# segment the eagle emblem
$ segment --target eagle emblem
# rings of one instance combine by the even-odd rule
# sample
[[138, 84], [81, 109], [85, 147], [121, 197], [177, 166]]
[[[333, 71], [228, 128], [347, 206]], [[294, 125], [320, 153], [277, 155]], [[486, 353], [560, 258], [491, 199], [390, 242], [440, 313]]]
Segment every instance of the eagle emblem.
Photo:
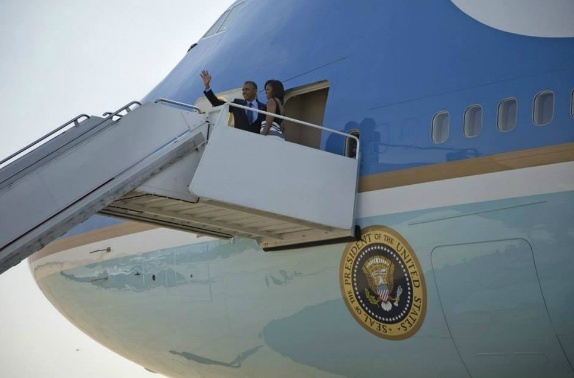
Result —
[[[402, 287], [398, 286], [395, 296], [391, 296], [390, 293], [393, 293], [394, 283], [394, 278], [393, 280], [395, 265], [388, 259], [381, 256], [373, 256], [366, 261], [362, 268], [362, 270], [367, 279], [369, 287], [365, 289], [365, 293], [371, 304], [379, 304], [382, 309], [386, 311], [390, 311], [393, 305], [398, 307], [399, 303], [400, 297], [402, 293]], [[370, 288], [371, 293], [368, 292]]]
[[402, 235], [390, 228], [380, 225], [372, 225], [362, 230], [360, 239], [347, 244], [341, 258], [339, 278], [342, 297], [347, 308], [358, 323], [368, 331], [379, 337], [392, 340], [402, 340], [415, 334], [424, 322], [427, 302], [426, 287], [423, 270], [413, 249]]

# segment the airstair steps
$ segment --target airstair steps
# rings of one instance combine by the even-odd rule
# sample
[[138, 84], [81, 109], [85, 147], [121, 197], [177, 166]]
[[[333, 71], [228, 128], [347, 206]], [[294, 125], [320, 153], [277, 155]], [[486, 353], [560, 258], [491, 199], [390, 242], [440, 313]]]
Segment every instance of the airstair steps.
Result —
[[[178, 171], [171, 169], [156, 178], [153, 185], [147, 183], [116, 200], [100, 212], [101, 214], [140, 221], [186, 231], [226, 238], [236, 236], [254, 239], [265, 250], [295, 248], [303, 244], [331, 241], [353, 237], [355, 233], [354, 216], [358, 170], [358, 160], [242, 131], [227, 126], [229, 104], [214, 109], [206, 114], [210, 124], [209, 139], [202, 153], [193, 154], [178, 163], [182, 168]], [[278, 170], [259, 170], [256, 163], [263, 159], [270, 167], [277, 166]], [[175, 183], [174, 176], [186, 178]], [[168, 188], [159, 186], [167, 182], [171, 182]]]
[[37, 167], [47, 163], [51, 160], [56, 158], [62, 153], [91, 136], [92, 134], [103, 130], [115, 122], [110, 118], [103, 118], [95, 116], [88, 116], [82, 114], [69, 121], [52, 132], [27, 146], [3, 160], [0, 164], [8, 161], [17, 156], [22, 152], [26, 151], [31, 147], [38, 146], [12, 163], [5, 166], [0, 170], [0, 191], [20, 178], [25, 176]]
[[279, 215], [212, 200], [202, 199], [195, 203], [134, 191], [132, 191], [101, 210], [101, 214], [161, 225], [165, 227], [207, 235], [226, 238], [237, 236], [253, 239], [259, 242], [264, 249], [271, 249], [289, 245], [351, 236], [348, 231], [325, 226]]
[[[15, 161], [0, 172], [7, 172], [8, 179], [0, 181], [11, 181], [0, 192], [0, 207], [3, 211], [0, 218], [0, 273], [13, 266], [34, 252], [152, 177], [203, 146], [207, 137], [208, 125], [203, 115], [158, 104], [146, 104], [121, 116], [117, 112], [109, 115], [105, 120], [107, 127], [94, 133], [79, 133], [67, 143], [61, 143], [62, 139], [69, 139], [65, 132], [48, 143], [58, 152], [41, 151], [49, 147], [40, 147]], [[21, 167], [17, 171], [12, 167]]]
[[[254, 239], [265, 250], [297, 248], [302, 245], [335, 241], [356, 236], [355, 208], [358, 173], [358, 139], [356, 159], [227, 127], [230, 103], [201, 114], [194, 106], [166, 100], [157, 100], [161, 103], [147, 103], [132, 111], [127, 105], [127, 114], [111, 113], [105, 118], [91, 117], [81, 122], [73, 122], [75, 127], [32, 151], [0, 170], [0, 230], [0, 273], [9, 268], [97, 212], [105, 215], [151, 223], [166, 227], [225, 238], [242, 237]], [[309, 126], [351, 138], [355, 137], [314, 125]], [[300, 121], [283, 117], [293, 123], [306, 124]]]

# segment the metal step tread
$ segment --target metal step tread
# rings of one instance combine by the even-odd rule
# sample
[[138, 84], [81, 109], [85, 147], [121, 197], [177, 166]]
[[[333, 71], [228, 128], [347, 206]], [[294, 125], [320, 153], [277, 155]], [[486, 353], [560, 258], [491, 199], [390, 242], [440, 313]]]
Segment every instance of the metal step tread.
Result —
[[254, 239], [259, 242], [262, 247], [274, 247], [305, 242], [311, 240], [325, 240], [342, 237], [349, 236], [349, 230], [342, 230], [267, 212], [212, 200], [202, 199], [195, 203], [133, 190], [115, 201], [101, 211], [102, 214], [131, 219], [157, 224], [167, 227], [220, 237], [226, 237], [239, 236]]

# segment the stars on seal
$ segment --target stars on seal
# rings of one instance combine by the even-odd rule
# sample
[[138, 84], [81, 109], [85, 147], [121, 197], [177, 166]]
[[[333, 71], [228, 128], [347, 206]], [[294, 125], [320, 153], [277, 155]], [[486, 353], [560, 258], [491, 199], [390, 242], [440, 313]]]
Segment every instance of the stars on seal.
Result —
[[[383, 244], [375, 244], [364, 249], [358, 254], [353, 267], [353, 288], [355, 293], [357, 293], [357, 298], [362, 308], [372, 317], [382, 322], [395, 323], [404, 319], [410, 310], [411, 304], [411, 282], [405, 264], [399, 256], [394, 250]], [[370, 255], [379, 254], [389, 256], [393, 262], [397, 264], [402, 273], [402, 277], [407, 290], [407, 297], [400, 313], [393, 316], [384, 316], [374, 311], [372, 306], [366, 303], [359, 287], [360, 283], [357, 279], [359, 271], [359, 268]]]

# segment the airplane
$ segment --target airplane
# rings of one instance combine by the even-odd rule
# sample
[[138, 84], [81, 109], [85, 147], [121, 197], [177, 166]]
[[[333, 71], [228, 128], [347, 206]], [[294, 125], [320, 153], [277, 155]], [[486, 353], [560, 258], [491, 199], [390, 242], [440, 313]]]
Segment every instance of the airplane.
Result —
[[[53, 140], [43, 140], [2, 161], [0, 172], [0, 272], [27, 257], [36, 281], [50, 302], [79, 329], [106, 347], [150, 370], [167, 376], [246, 377], [421, 377], [570, 377], [574, 375], [573, 270], [574, 204], [574, 5], [568, 1], [538, 2], [405, 1], [289, 1], [239, 0], [232, 4], [164, 79], [142, 99], [101, 117], [83, 115], [59, 127]], [[204, 97], [200, 71], [206, 68], [213, 74], [213, 90], [225, 101], [240, 98], [243, 81], [277, 79], [285, 84], [285, 142], [229, 127], [231, 103], [213, 109]]]

